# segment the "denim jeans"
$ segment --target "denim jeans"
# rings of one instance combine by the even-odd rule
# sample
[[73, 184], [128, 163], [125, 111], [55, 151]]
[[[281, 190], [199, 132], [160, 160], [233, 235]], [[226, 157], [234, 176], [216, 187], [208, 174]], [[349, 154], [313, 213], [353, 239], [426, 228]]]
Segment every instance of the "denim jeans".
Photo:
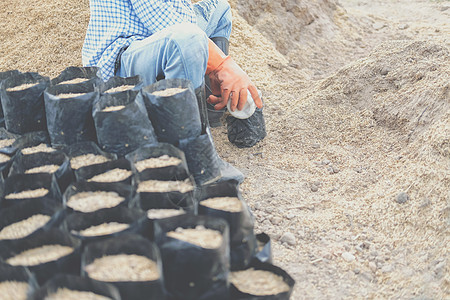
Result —
[[188, 23], [177, 24], [164, 29], [143, 40], [133, 42], [122, 54], [119, 68], [116, 74], [117, 76], [126, 77], [140, 75], [144, 82], [144, 86], [151, 84], [162, 78], [178, 78], [189, 79], [193, 84], [195, 88], [200, 87], [203, 83], [207, 65], [208, 55], [208, 42], [207, 37], [224, 37], [229, 39], [231, 33], [232, 19], [229, 3], [225, 0], [204, 0], [194, 4], [194, 10], [197, 16], [197, 25]]

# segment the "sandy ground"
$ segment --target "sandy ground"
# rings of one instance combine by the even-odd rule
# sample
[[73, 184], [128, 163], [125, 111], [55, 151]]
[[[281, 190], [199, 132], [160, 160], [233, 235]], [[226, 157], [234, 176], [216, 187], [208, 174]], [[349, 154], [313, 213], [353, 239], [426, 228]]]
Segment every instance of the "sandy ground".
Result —
[[[450, 299], [449, 251], [450, 199], [450, 94], [450, 2], [446, 1], [286, 0], [281, 1], [255, 0], [232, 0], [234, 27], [230, 51], [264, 94], [267, 138], [251, 149], [237, 149], [227, 141], [226, 127], [213, 129], [218, 154], [248, 175], [241, 188], [256, 217], [256, 230], [268, 233], [272, 238], [275, 261], [295, 278], [296, 284], [292, 299], [360, 299], [364, 298], [425, 299]], [[8, 0], [9, 5], [0, 9], [0, 18], [8, 21], [0, 29], [0, 70], [16, 69], [36, 72], [53, 77], [69, 65], [81, 65], [81, 48], [89, 16], [88, 0], [72, 1], [65, 0], [37, 1]]]

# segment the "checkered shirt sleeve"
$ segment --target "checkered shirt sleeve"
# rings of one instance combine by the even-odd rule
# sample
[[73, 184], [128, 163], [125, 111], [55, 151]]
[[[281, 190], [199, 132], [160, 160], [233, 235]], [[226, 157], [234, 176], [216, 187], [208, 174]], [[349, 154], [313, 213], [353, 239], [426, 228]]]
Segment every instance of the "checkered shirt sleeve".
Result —
[[142, 40], [163, 29], [172, 25], [185, 22], [192, 23], [196, 23], [196, 17], [190, 0], [90, 0], [90, 19], [82, 51], [82, 61], [84, 66], [96, 66], [100, 69], [103, 80], [107, 80], [114, 75], [114, 68], [116, 59], [118, 54], [121, 49], [128, 46], [135, 40]]

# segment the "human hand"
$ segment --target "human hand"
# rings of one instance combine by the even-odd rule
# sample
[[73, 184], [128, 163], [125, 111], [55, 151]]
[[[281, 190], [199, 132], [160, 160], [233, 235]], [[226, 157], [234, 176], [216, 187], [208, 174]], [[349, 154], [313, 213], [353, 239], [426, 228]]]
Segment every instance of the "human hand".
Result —
[[230, 99], [231, 100], [230, 108], [233, 112], [237, 108], [238, 110], [242, 110], [247, 100], [248, 92], [249, 91], [257, 107], [262, 108], [262, 101], [255, 86], [245, 72], [228, 56], [217, 68], [208, 74], [210, 79], [212, 95], [208, 98], [208, 102], [214, 105], [215, 109], [219, 110], [225, 107]]

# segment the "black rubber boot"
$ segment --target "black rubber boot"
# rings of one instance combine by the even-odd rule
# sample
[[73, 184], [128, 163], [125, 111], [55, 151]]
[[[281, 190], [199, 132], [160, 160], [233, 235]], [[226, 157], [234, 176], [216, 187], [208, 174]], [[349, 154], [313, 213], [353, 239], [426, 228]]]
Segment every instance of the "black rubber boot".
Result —
[[[215, 110], [213, 105], [207, 103], [207, 110], [209, 121], [209, 125], [213, 128], [218, 127], [222, 125], [221, 119], [223, 115], [226, 110], [226, 108], [224, 108], [220, 110]], [[229, 55], [229, 41], [224, 37], [214, 37], [210, 39], [223, 51], [225, 55]], [[210, 81], [208, 76], [205, 76], [206, 90], [206, 100], [212, 93], [210, 87]]]
[[208, 116], [206, 104], [204, 100], [205, 90], [204, 85], [203, 85], [195, 90], [195, 92], [199, 108], [202, 126], [202, 132], [200, 136], [186, 139], [179, 141], [179, 146], [182, 151], [184, 151], [189, 169], [198, 185], [202, 185], [220, 181], [233, 179], [241, 183], [244, 179], [243, 173], [228, 163], [222, 160], [216, 151], [210, 131], [208, 123]]

